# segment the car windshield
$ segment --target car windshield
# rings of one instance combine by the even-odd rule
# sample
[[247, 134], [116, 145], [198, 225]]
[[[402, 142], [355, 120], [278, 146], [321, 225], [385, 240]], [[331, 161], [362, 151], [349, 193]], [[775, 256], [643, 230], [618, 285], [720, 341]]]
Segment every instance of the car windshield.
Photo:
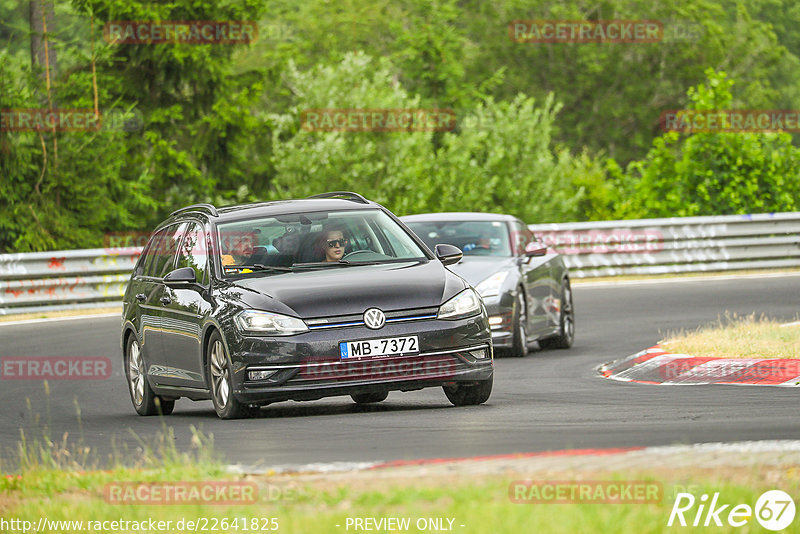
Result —
[[246, 219], [217, 225], [221, 265], [226, 275], [236, 275], [257, 272], [284, 272], [308, 268], [316, 268], [415, 260], [428, 260], [427, 256], [406, 231], [384, 212], [378, 209], [298, 213]]
[[408, 222], [407, 225], [432, 249], [438, 244], [449, 244], [460, 248], [465, 256], [497, 256], [508, 257], [512, 255], [506, 223], [499, 221], [423, 221], [421, 222]]

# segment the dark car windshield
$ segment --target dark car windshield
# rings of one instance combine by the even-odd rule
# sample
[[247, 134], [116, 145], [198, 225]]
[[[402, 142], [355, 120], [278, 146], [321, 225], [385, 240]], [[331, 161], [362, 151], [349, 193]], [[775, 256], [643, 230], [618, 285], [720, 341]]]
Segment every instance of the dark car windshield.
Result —
[[432, 249], [438, 244], [448, 244], [453, 245], [461, 249], [465, 256], [498, 256], [507, 257], [512, 255], [507, 227], [506, 223], [499, 221], [425, 221], [423, 222], [407, 222], [406, 224]]
[[406, 231], [384, 212], [378, 209], [300, 213], [254, 218], [219, 224], [217, 228], [221, 264], [226, 275], [247, 274], [251, 272], [282, 272], [305, 266], [323, 267], [327, 264], [333, 265], [377, 263], [411, 260], [427, 260], [426, 255]]

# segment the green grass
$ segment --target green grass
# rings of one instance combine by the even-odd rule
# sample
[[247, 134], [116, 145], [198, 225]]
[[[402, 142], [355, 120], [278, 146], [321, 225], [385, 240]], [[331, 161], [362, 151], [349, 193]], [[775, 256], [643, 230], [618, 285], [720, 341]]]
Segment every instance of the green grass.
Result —
[[800, 358], [800, 325], [782, 326], [780, 322], [769, 318], [752, 315], [741, 317], [734, 314], [726, 314], [725, 319], [720, 318], [715, 324], [704, 326], [692, 331], [682, 331], [670, 334], [659, 343], [667, 350], [673, 353], [684, 354], [701, 357], [738, 358]]
[[[37, 521], [43, 516], [51, 520], [112, 520], [145, 521], [149, 519], [177, 522], [182, 519], [277, 518], [280, 532], [317, 534], [351, 532], [345, 528], [348, 518], [411, 517], [411, 532], [418, 532], [415, 525], [418, 518], [453, 518], [454, 532], [476, 533], [493, 532], [545, 532], [550, 533], [700, 531], [705, 529], [665, 527], [674, 501], [673, 483], [692, 487], [695, 494], [720, 492], [722, 502], [754, 506], [761, 492], [777, 487], [750, 468], [736, 473], [736, 482], [722, 480], [732, 473], [697, 472], [688, 478], [683, 474], [676, 480], [651, 473], [606, 473], [600, 476], [607, 480], [660, 480], [664, 486], [664, 498], [656, 504], [514, 504], [508, 498], [509, 483], [523, 477], [503, 475], [474, 478], [454, 476], [396, 479], [378, 476], [365, 480], [361, 477], [351, 480], [337, 476], [336, 481], [298, 476], [262, 477], [248, 478], [259, 483], [261, 496], [258, 504], [241, 506], [188, 505], [168, 506], [115, 505], [105, 502], [102, 489], [107, 482], [123, 480], [160, 480], [164, 481], [231, 478], [201, 466], [186, 466], [181, 470], [172, 465], [162, 472], [119, 469], [105, 472], [26, 472], [12, 485], [0, 486], [0, 517]], [[268, 487], [296, 487], [290, 498], [270, 499]], [[796, 496], [800, 487], [797, 476], [780, 481], [779, 488]], [[746, 532], [765, 531], [751, 519]], [[740, 532], [744, 530], [726, 526], [713, 532]], [[696, 508], [685, 515], [691, 523]], [[565, 480], [562, 472], [554, 480]]]

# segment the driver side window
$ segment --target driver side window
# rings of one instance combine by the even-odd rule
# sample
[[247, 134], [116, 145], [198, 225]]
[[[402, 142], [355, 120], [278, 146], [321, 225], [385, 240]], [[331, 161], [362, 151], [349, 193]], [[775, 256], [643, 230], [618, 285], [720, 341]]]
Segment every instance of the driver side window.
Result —
[[532, 232], [523, 224], [521, 222], [515, 221], [512, 227], [513, 235], [513, 242], [515, 246], [515, 251], [517, 255], [524, 254], [527, 246], [534, 241]]
[[205, 284], [207, 280], [206, 278], [208, 261], [206, 233], [203, 228], [199, 223], [191, 223], [185, 234], [178, 253], [178, 257], [177, 268], [190, 267], [195, 271], [196, 280], [200, 283]]

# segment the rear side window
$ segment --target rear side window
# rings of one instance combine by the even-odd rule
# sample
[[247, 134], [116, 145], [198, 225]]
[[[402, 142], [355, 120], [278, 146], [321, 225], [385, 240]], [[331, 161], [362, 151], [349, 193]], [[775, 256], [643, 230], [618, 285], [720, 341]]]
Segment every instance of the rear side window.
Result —
[[151, 241], [151, 245], [147, 248], [145, 261], [143, 269], [144, 276], [162, 278], [174, 268], [175, 259], [186, 223], [172, 225], [163, 229], [156, 233]]
[[177, 268], [190, 267], [195, 271], [196, 280], [200, 283], [205, 284], [207, 280], [206, 276], [208, 261], [206, 233], [203, 228], [199, 223], [191, 223], [186, 232], [178, 254], [178, 259]]
[[136, 267], [134, 271], [134, 276], [141, 276], [146, 272], [146, 268], [148, 260], [151, 256], [155, 241], [156, 241], [156, 235], [152, 235], [145, 246], [139, 259], [137, 262]]
[[155, 264], [158, 251], [162, 249], [162, 243], [169, 228], [164, 228], [155, 233], [151, 238], [143, 253], [143, 257], [140, 263], [140, 275], [151, 277], [157, 276], [154, 273], [154, 264]]

